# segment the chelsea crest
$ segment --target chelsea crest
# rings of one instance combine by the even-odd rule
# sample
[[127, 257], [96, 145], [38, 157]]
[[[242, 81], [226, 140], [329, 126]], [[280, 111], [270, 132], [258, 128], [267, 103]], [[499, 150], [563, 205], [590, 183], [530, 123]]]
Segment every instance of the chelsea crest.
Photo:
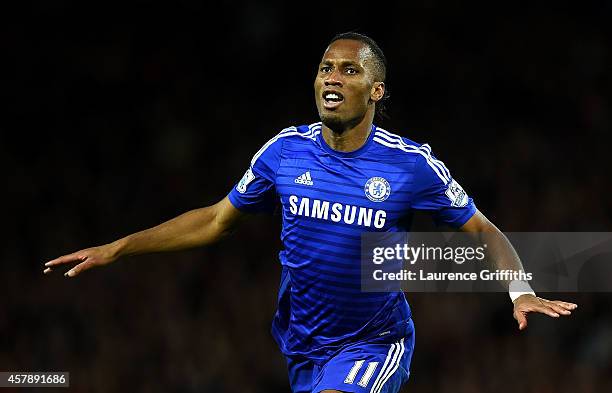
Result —
[[380, 202], [384, 201], [390, 196], [391, 188], [387, 180], [381, 177], [371, 177], [366, 183], [364, 188], [365, 194], [367, 198], [374, 202]]

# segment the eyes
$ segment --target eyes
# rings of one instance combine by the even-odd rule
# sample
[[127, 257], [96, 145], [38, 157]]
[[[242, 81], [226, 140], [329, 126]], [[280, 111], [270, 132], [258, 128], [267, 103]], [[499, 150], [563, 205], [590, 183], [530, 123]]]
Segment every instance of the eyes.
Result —
[[[350, 75], [354, 75], [359, 73], [359, 70], [355, 67], [351, 66], [347, 66], [343, 68], [343, 72], [346, 74]], [[324, 74], [333, 72], [333, 66], [321, 66], [320, 71], [320, 72]]]

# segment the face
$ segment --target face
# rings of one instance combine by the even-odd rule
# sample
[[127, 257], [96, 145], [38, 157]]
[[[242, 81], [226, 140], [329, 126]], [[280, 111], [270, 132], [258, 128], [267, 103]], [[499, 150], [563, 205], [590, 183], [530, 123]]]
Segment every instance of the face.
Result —
[[341, 131], [358, 124], [368, 115], [373, 118], [376, 103], [384, 96], [384, 83], [376, 80], [373, 54], [367, 45], [355, 40], [340, 39], [334, 42], [328, 47], [322, 58], [314, 85], [316, 105], [322, 122], [331, 129]]

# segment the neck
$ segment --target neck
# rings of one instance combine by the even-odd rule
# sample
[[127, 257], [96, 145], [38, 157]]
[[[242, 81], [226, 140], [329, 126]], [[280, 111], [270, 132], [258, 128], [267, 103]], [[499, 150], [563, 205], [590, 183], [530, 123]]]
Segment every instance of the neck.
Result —
[[323, 123], [322, 126], [322, 135], [328, 146], [337, 151], [344, 152], [349, 152], [357, 150], [364, 145], [367, 140], [372, 128], [373, 116], [365, 116], [358, 124], [339, 130], [333, 130]]

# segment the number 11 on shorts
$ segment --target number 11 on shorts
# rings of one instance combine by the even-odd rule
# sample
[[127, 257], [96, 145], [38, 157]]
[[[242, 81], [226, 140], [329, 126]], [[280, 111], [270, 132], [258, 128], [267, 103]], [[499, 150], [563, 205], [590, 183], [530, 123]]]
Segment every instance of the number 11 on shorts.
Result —
[[[378, 362], [369, 362], [365, 372], [357, 384], [360, 386], [365, 388], [368, 384], [378, 365]], [[366, 360], [357, 360], [349, 372], [344, 381], [344, 383], [348, 384], [352, 384], [363, 365]]]

